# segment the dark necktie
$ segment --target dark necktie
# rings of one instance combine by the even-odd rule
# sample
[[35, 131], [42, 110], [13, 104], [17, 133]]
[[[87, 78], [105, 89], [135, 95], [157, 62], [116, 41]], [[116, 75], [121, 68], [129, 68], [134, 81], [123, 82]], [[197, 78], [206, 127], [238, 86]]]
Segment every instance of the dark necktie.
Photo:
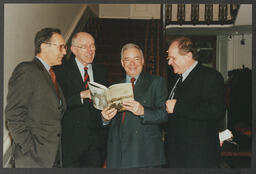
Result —
[[[122, 125], [124, 123], [126, 112], [124, 110], [122, 117]], [[130, 80], [132, 84], [133, 90], [134, 88], [134, 83], [136, 79], [133, 77], [134, 78], [130, 78], [132, 79]]]
[[49, 71], [50, 73], [51, 79], [53, 83], [56, 90], [56, 95], [57, 93], [58, 98], [60, 98], [59, 89], [57, 84], [56, 77], [56, 76], [54, 71], [51, 67]]
[[84, 78], [85, 90], [89, 89], [88, 88], [88, 84], [90, 80], [89, 81], [89, 76], [87, 70], [89, 69], [86, 67], [84, 67]]
[[182, 81], [182, 75], [180, 74], [177, 79], [170, 93], [169, 98], [169, 99], [173, 99], [176, 91], [179, 86], [181, 85]]

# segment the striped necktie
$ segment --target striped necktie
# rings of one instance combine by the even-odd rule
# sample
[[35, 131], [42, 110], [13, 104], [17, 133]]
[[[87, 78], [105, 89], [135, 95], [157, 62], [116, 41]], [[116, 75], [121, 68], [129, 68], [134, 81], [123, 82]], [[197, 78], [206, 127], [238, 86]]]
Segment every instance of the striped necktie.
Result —
[[88, 88], [88, 84], [90, 80], [89, 81], [89, 76], [87, 70], [89, 69], [86, 67], [84, 67], [84, 80], [85, 90], [89, 89]]

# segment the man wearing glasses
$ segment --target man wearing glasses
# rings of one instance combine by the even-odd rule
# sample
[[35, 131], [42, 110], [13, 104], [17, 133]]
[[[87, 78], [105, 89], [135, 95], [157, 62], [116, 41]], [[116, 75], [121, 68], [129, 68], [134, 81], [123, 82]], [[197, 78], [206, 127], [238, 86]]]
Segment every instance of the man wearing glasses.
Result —
[[170, 45], [168, 51], [168, 65], [172, 67], [175, 74], [177, 74], [179, 77], [171, 88], [172, 89], [166, 102], [166, 110], [169, 114], [167, 138], [169, 167], [174, 168], [218, 168], [220, 160], [220, 145], [218, 133], [221, 119], [225, 116], [224, 83], [222, 75], [214, 69], [203, 66], [197, 59], [197, 48], [191, 39], [187, 37], [177, 37]]
[[106, 85], [107, 78], [106, 77], [106, 73], [102, 67], [96, 66], [93, 62], [96, 50], [94, 38], [89, 33], [83, 32], [78, 32], [72, 38], [71, 50], [73, 54], [68, 59], [62, 66], [56, 69], [57, 79], [61, 85], [62, 89], [63, 89], [68, 108], [64, 116], [62, 123], [62, 133], [63, 167], [70, 168], [95, 168], [102, 167], [105, 158], [107, 133], [105, 129], [101, 128], [102, 123], [100, 112], [94, 108], [90, 99], [91, 98], [88, 86], [88, 81], [94, 81], [101, 84]]
[[56, 81], [54, 74], [51, 68], [52, 66], [61, 64], [63, 56], [66, 54], [66, 45], [59, 29], [49, 28], [45, 28], [37, 33], [34, 41], [35, 47], [35, 57], [32, 61], [20, 63], [15, 69], [9, 81], [7, 101], [7, 105], [5, 111], [8, 129], [13, 140], [12, 149], [12, 160], [15, 168], [44, 168], [61, 167], [61, 146], [60, 142], [61, 136], [61, 120], [66, 107], [64, 96], [60, 87]]

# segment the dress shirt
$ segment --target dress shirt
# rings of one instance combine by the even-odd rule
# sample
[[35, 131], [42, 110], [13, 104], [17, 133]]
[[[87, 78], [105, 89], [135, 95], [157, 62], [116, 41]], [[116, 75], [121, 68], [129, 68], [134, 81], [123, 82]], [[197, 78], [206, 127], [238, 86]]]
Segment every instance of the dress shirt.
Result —
[[[48, 72], [50, 75], [50, 72], [49, 71], [51, 67], [41, 58], [37, 56], [35, 57], [40, 60], [40, 61]], [[61, 98], [60, 100], [60, 104], [62, 104]]]
[[[82, 79], [84, 79], [84, 74], [85, 72], [84, 67], [85, 67], [76, 57], [75, 60], [76, 62], [81, 75]], [[94, 81], [93, 76], [93, 72], [91, 63], [90, 65], [89, 63], [86, 67], [88, 68], [87, 72], [90, 80], [92, 83]], [[81, 97], [81, 103], [83, 103], [83, 99]]]
[[35, 57], [40, 60], [40, 61], [48, 72], [50, 75], [50, 72], [49, 71], [51, 67], [41, 58], [37, 56]]
[[[130, 77], [130, 76], [126, 74], [126, 78], [125, 82], [127, 83], [131, 83], [131, 78], [133, 77]], [[134, 85], [136, 84], [137, 80], [139, 77], [139, 75], [138, 75], [133, 78], [135, 78]]]
[[[76, 57], [75, 60], [77, 64], [79, 70], [82, 77], [83, 80], [84, 78], [84, 67], [85, 67]], [[90, 64], [89, 63], [86, 67], [88, 68], [87, 72], [89, 76], [90, 82], [93, 82], [94, 81], [93, 74], [92, 65]]]
[[182, 75], [182, 82], [186, 79], [189, 74], [194, 68], [198, 63], [198, 61], [195, 61]]

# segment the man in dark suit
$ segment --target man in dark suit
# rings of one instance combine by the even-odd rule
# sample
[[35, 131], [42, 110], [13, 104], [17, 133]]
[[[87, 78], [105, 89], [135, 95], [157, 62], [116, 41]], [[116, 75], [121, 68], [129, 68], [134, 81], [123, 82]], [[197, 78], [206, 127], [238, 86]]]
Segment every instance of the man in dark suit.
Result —
[[165, 85], [165, 81], [162, 77], [155, 76], [142, 72], [144, 63], [144, 60], [142, 50], [136, 44], [127, 44], [123, 46], [121, 53], [121, 63], [126, 72], [126, 77], [123, 82], [132, 83], [134, 84], [134, 101], [127, 101], [123, 103], [126, 110], [125, 112], [121, 112], [117, 114], [117, 110], [114, 108], [110, 109], [109, 106], [102, 111], [102, 115], [104, 120], [104, 124], [110, 124], [109, 136], [108, 139], [107, 162], [107, 168], [137, 168], [160, 167], [166, 163], [163, 143], [161, 131], [161, 123], [167, 122], [167, 114], [165, 110], [165, 102], [167, 95], [167, 90]]
[[168, 65], [172, 66], [175, 74], [178, 74], [180, 77], [173, 86], [169, 98], [166, 102], [166, 110], [169, 114], [167, 138], [168, 146], [168, 158], [170, 167], [179, 168], [218, 168], [220, 160], [220, 145], [218, 135], [218, 131], [220, 120], [224, 117], [225, 111], [224, 88], [224, 83], [222, 75], [214, 69], [202, 66], [196, 59], [196, 54], [197, 50], [190, 38], [184, 37], [179, 37], [170, 44], [168, 51]]
[[9, 83], [6, 109], [5, 111], [8, 129], [13, 140], [12, 149], [12, 159], [14, 160], [16, 168], [42, 168], [61, 167], [61, 150], [60, 146], [61, 132], [61, 120], [66, 107], [65, 101], [61, 89], [57, 83], [53, 83], [54, 74], [50, 75], [52, 73], [51, 66], [62, 64], [62, 59], [66, 52], [66, 48], [65, 41], [62, 36], [59, 29], [48, 28], [44, 28], [36, 34], [35, 41], [35, 54], [36, 56], [32, 61], [20, 63], [15, 69], [10, 79]]
[[76, 56], [71, 55], [68, 60], [64, 63], [62, 67], [58, 67], [56, 70], [57, 79], [62, 87], [67, 104], [67, 110], [64, 115], [62, 123], [62, 127], [63, 167], [70, 168], [88, 168], [86, 167], [94, 168], [102, 167], [106, 153], [107, 129], [102, 127], [102, 121], [100, 112], [94, 108], [90, 99], [91, 97], [88, 88], [88, 81], [94, 81], [101, 84], [106, 85], [107, 81], [106, 73], [103, 68], [92, 64], [95, 54], [95, 42], [93, 37], [89, 33], [83, 32], [78, 32], [72, 38], [71, 52]]

